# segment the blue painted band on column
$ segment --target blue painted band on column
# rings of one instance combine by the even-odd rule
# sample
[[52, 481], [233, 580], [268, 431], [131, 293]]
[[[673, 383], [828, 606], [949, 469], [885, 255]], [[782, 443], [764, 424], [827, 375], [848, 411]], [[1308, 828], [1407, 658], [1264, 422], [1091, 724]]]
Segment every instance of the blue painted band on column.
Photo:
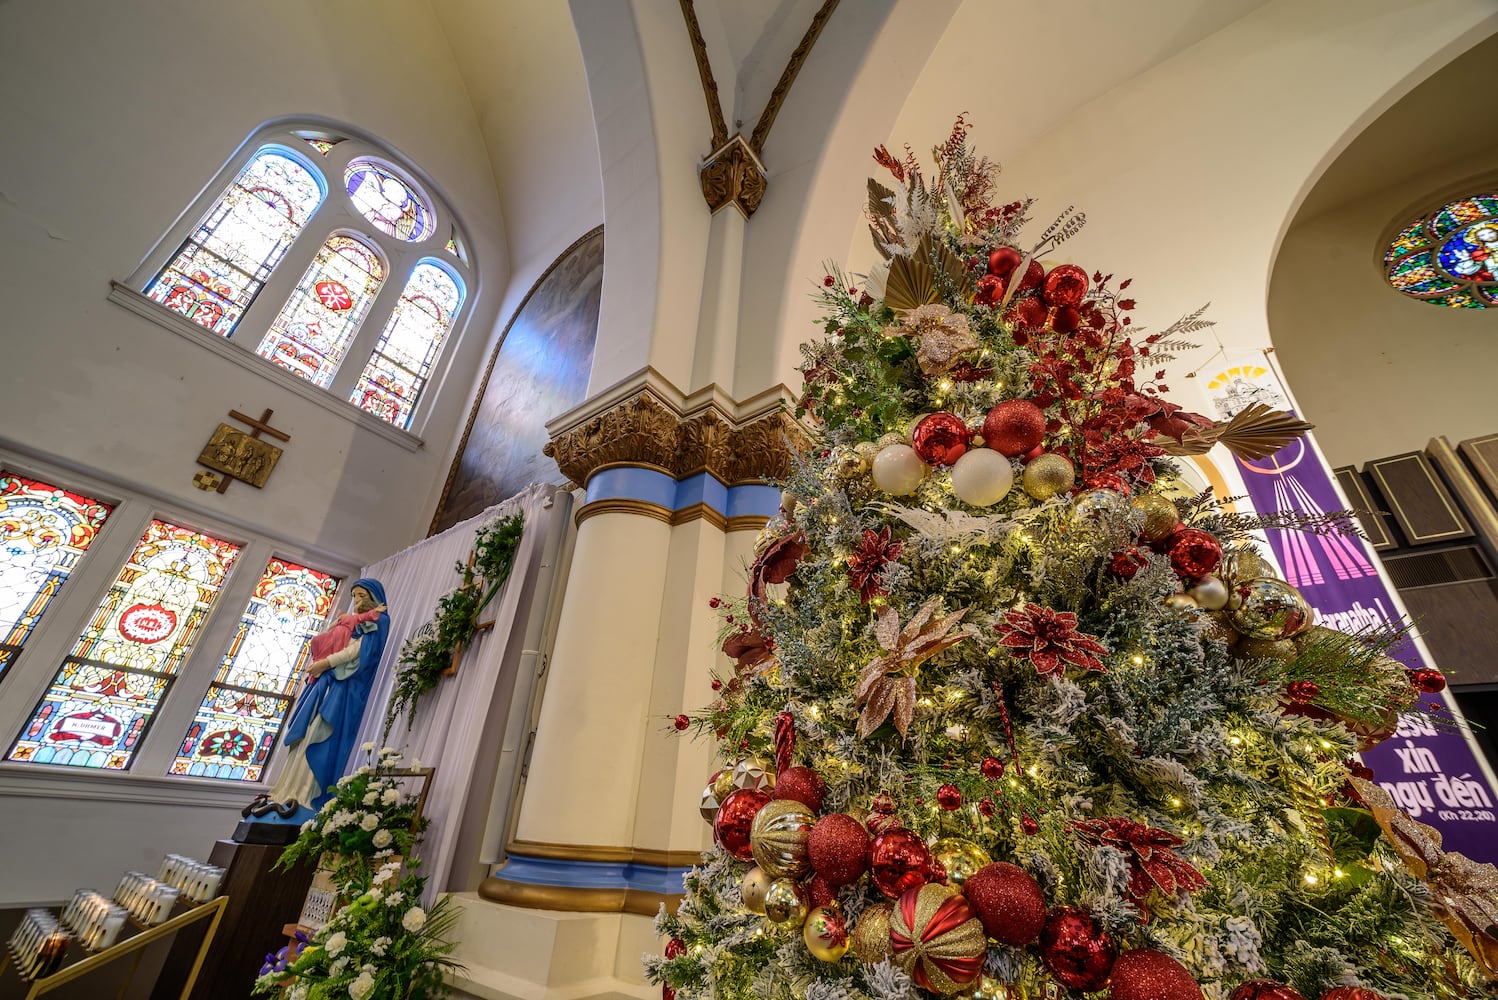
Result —
[[665, 895], [680, 895], [683, 891], [683, 878], [691, 869], [687, 867], [656, 866], [634, 862], [595, 862], [539, 858], [511, 854], [505, 864], [495, 872], [496, 876], [510, 882], [579, 888], [632, 890]]
[[654, 504], [672, 511], [682, 510], [700, 503], [728, 517], [745, 516], [773, 517], [779, 510], [780, 490], [770, 486], [751, 484], [728, 487], [709, 473], [701, 473], [679, 481], [659, 471], [640, 467], [620, 466], [600, 471], [589, 479], [586, 492], [586, 503], [609, 499], [634, 499]]

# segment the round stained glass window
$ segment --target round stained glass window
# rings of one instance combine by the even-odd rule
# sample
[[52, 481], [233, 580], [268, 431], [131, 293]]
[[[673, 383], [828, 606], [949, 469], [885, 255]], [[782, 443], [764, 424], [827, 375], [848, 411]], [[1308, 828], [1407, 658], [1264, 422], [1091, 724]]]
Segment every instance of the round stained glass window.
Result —
[[1498, 194], [1482, 194], [1454, 201], [1408, 224], [1393, 240], [1383, 256], [1387, 282], [1400, 292], [1428, 302], [1454, 308], [1484, 308], [1498, 306]]
[[347, 192], [357, 211], [370, 223], [388, 235], [407, 242], [418, 242], [429, 236], [433, 228], [433, 214], [429, 205], [415, 190], [384, 167], [372, 161], [363, 159], [350, 162], [345, 173]]

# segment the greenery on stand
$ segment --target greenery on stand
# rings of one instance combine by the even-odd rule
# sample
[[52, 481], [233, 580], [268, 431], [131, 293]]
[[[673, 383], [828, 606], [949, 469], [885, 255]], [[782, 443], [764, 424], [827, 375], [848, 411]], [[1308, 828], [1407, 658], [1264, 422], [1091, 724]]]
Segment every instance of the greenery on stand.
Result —
[[443, 674], [453, 666], [455, 655], [473, 639], [479, 623], [479, 616], [510, 576], [523, 531], [523, 515], [515, 514], [482, 526], [475, 535], [472, 563], [458, 563], [455, 568], [463, 581], [458, 588], [440, 598], [433, 620], [415, 632], [402, 646], [396, 670], [395, 684], [387, 707], [382, 738], [387, 738], [397, 718], [405, 714], [408, 731], [415, 719], [417, 703], [424, 694], [436, 687]]

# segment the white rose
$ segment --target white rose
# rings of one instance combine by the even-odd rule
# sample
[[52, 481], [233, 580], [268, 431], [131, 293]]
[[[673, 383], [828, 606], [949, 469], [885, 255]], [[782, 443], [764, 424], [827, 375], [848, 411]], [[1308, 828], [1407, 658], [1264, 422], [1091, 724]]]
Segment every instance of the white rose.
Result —
[[364, 1000], [373, 992], [375, 985], [375, 979], [367, 972], [361, 972], [360, 976], [349, 984], [348, 991], [352, 1000]]
[[378, 849], [389, 846], [393, 838], [389, 830], [383, 829], [379, 829], [375, 833], [372, 839], [372, 845]]
[[341, 930], [329, 936], [324, 945], [325, 952], [331, 956], [338, 956], [347, 945], [347, 937]]
[[418, 906], [412, 906], [404, 915], [402, 919], [402, 926], [411, 933], [419, 933], [425, 925], [427, 917], [423, 909]]
[[376, 790], [371, 790], [365, 794], [362, 800], [362, 804], [366, 806], [373, 806], [380, 800], [380, 793]]
[[399, 802], [401, 798], [401, 794], [398, 789], [392, 788], [385, 791], [381, 800], [383, 805], [390, 806]]
[[379, 827], [380, 819], [377, 815], [370, 813], [365, 814], [360, 822], [360, 827], [365, 831], [373, 831]]

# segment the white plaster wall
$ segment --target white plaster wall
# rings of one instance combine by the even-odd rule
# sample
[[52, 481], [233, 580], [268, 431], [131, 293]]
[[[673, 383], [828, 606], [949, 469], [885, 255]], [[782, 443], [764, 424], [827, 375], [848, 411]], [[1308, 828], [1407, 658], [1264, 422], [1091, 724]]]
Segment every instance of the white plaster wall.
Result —
[[1355, 202], [1295, 224], [1282, 242], [1270, 286], [1268, 316], [1280, 363], [1308, 419], [1317, 424], [1317, 439], [1333, 466], [1357, 465], [1393, 454], [1423, 449], [1432, 436], [1445, 435], [1453, 442], [1498, 431], [1498, 402], [1493, 399], [1493, 374], [1498, 371], [1498, 334], [1490, 311], [1453, 309], [1421, 302], [1393, 291], [1383, 279], [1380, 250], [1390, 229], [1429, 206], [1454, 183], [1481, 177], [1488, 183], [1466, 190], [1470, 194], [1492, 187], [1498, 146], [1452, 162], [1436, 165]]
[[[0, 7], [0, 251], [0, 438], [190, 502], [202, 502], [250, 526], [261, 525], [360, 562], [372, 561], [412, 540], [428, 522], [430, 485], [445, 474], [445, 452], [473, 381], [472, 370], [494, 316], [508, 270], [499, 210], [483, 145], [445, 38], [423, 6], [392, 0], [270, 0], [252, 5], [61, 0]], [[430, 415], [418, 414], [427, 446], [411, 453], [105, 300], [111, 278], [124, 280], [251, 131], [267, 119], [296, 114], [318, 114], [368, 130], [424, 169], [462, 217], [480, 273], [473, 314], [444, 383], [433, 383]], [[293, 439], [266, 490], [235, 487], [223, 496], [198, 492], [191, 483], [201, 445], [230, 407], [257, 414], [267, 406]]]

